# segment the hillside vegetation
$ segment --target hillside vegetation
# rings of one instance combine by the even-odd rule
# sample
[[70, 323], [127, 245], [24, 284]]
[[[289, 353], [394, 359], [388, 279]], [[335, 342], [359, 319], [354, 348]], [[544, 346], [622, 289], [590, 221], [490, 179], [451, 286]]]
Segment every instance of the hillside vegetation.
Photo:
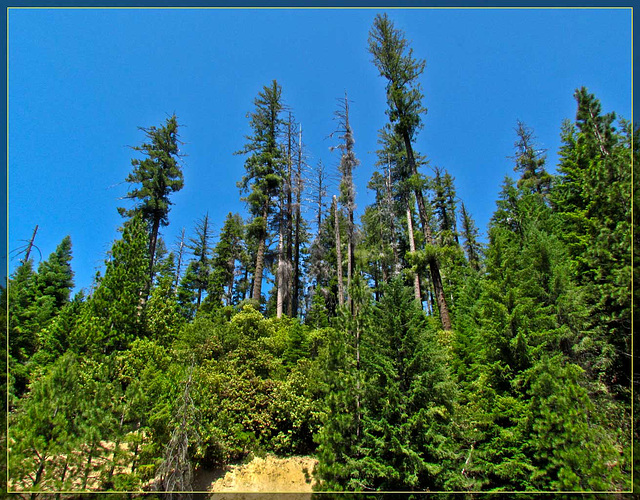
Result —
[[[270, 82], [255, 99], [246, 146], [241, 150], [247, 171], [237, 185], [248, 206], [245, 216], [229, 213], [215, 242], [208, 214], [200, 219], [193, 234], [172, 247], [162, 240], [162, 228], [168, 225], [172, 194], [184, 185], [179, 159], [179, 124], [173, 115], [161, 126], [144, 129], [146, 141], [135, 150], [121, 232], [90, 292], [73, 295], [72, 247], [69, 235], [38, 267], [27, 254], [2, 292], [9, 338], [8, 459], [9, 491], [191, 491], [196, 468], [213, 470], [249, 457], [312, 457], [308, 485], [319, 491], [629, 491], [632, 483], [631, 271], [632, 267], [632, 159], [637, 159], [638, 134], [629, 122], [601, 109], [600, 101], [585, 88], [575, 90], [576, 115], [559, 129], [562, 141], [556, 173], [552, 174], [532, 130], [523, 123], [514, 124], [513, 177], [505, 178], [484, 243], [469, 211], [457, 196], [454, 177], [443, 168], [430, 169], [414, 145], [425, 112], [419, 80], [425, 62], [412, 54], [410, 43], [386, 15], [378, 15], [370, 32], [368, 52], [386, 84], [389, 123], [380, 123], [379, 169], [368, 183], [377, 197], [357, 221], [353, 171], [358, 167], [347, 95], [337, 110], [340, 192], [328, 203], [325, 168], [304, 169], [304, 148], [278, 82]], [[301, 198], [316, 200], [313, 221], [301, 215]]]

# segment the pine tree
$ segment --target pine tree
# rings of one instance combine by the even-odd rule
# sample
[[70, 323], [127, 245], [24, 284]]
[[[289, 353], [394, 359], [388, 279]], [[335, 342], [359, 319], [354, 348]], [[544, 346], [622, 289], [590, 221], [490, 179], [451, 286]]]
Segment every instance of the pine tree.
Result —
[[142, 306], [139, 298], [149, 289], [148, 258], [148, 235], [141, 215], [135, 215], [122, 227], [122, 238], [114, 243], [106, 267], [105, 274], [92, 296], [88, 299], [73, 335], [73, 344], [94, 353], [107, 353], [117, 350], [123, 350], [136, 338], [143, 334], [142, 321]]
[[176, 336], [183, 323], [183, 319], [179, 313], [179, 307], [177, 301], [176, 295], [173, 290], [173, 283], [175, 271], [174, 258], [173, 253], [170, 253], [160, 264], [157, 274], [157, 284], [153, 289], [149, 299], [145, 306], [145, 326], [148, 333], [151, 338], [162, 345], [168, 345]]
[[[385, 14], [377, 14], [369, 38], [369, 51], [373, 56], [373, 61], [382, 76], [387, 79], [387, 91], [388, 115], [396, 133], [402, 138], [412, 179], [412, 185], [417, 203], [419, 215], [426, 245], [434, 246], [434, 242], [428, 210], [424, 199], [422, 182], [418, 170], [412, 144], [422, 124], [420, 115], [426, 112], [421, 102], [423, 96], [417, 80], [424, 70], [425, 61], [414, 59], [413, 52], [401, 31], [394, 28], [393, 24]], [[436, 251], [428, 251], [429, 268], [442, 323], [443, 330], [451, 330], [451, 321], [442, 283], [437, 255]]]
[[340, 231], [339, 217], [338, 212], [339, 212], [337, 199], [334, 195], [333, 199], [332, 210], [334, 214], [335, 247], [337, 267], [338, 304], [341, 308], [344, 304], [344, 295], [343, 272], [342, 245]]
[[195, 279], [193, 285], [197, 291], [196, 304], [196, 309], [200, 307], [203, 292], [208, 288], [211, 271], [211, 251], [210, 244], [212, 229], [209, 220], [208, 212], [205, 216], [197, 221], [195, 230], [196, 234], [194, 238], [191, 238], [189, 247], [192, 251], [195, 258], [193, 266], [193, 271], [195, 275]]
[[453, 182], [454, 180], [447, 171], [436, 167], [434, 181], [433, 180], [435, 194], [434, 201], [434, 212], [438, 220], [438, 224], [439, 238], [443, 246], [459, 244], [458, 238], [456, 218], [456, 194]]
[[33, 270], [32, 260], [29, 260], [20, 265], [9, 282], [9, 311], [10, 352], [13, 357], [23, 363], [41, 347], [42, 341], [42, 331], [69, 301], [70, 292], [73, 286], [73, 272], [70, 265], [71, 257], [71, 240], [67, 235], [46, 260], [40, 263], [37, 274]]
[[[354, 148], [355, 141], [349, 119], [349, 103], [346, 92], [344, 99], [340, 101], [340, 109], [335, 113], [339, 121], [339, 128], [338, 133], [343, 134], [339, 137], [344, 141], [338, 147], [342, 153], [340, 161], [339, 170], [341, 174], [340, 193], [340, 202], [345, 207], [347, 214], [347, 290], [349, 290], [352, 278], [355, 271], [355, 235], [354, 212], [356, 207], [355, 202], [355, 189], [353, 181], [353, 171], [359, 163], [355, 155]], [[352, 303], [351, 298], [347, 302]]]
[[516, 149], [516, 154], [514, 158], [516, 163], [514, 170], [521, 173], [521, 177], [518, 183], [518, 187], [547, 196], [551, 183], [551, 176], [545, 170], [546, 157], [543, 150], [537, 148], [535, 142], [533, 131], [522, 122], [518, 120], [516, 131], [518, 138], [514, 145]]
[[313, 171], [313, 177], [311, 181], [312, 195], [312, 199], [315, 209], [315, 220], [317, 228], [316, 237], [319, 236], [323, 220], [323, 216], [327, 210], [326, 202], [324, 201], [327, 194], [328, 178], [328, 174], [321, 160], [320, 160]]
[[37, 293], [37, 275], [33, 269], [33, 260], [28, 260], [20, 265], [8, 280], [7, 303], [7, 313], [9, 360], [10, 372], [13, 380], [10, 379], [10, 391], [19, 396], [25, 391], [29, 380], [29, 376], [24, 366], [37, 349], [38, 340], [37, 336], [39, 329], [37, 321], [37, 311], [35, 304]]
[[233, 214], [229, 211], [220, 234], [219, 240], [213, 251], [212, 273], [210, 281], [210, 286], [207, 292], [211, 302], [216, 304], [223, 303], [228, 306], [232, 304], [235, 280], [236, 262], [240, 260], [241, 256], [243, 235], [244, 233], [243, 221], [239, 214]]
[[247, 192], [248, 196], [244, 200], [248, 202], [249, 208], [253, 218], [250, 230], [255, 234], [258, 244], [253, 284], [252, 299], [261, 302], [261, 295], [266, 245], [269, 229], [269, 218], [282, 183], [283, 152], [278, 142], [283, 120], [279, 116], [282, 109], [281, 95], [282, 89], [274, 79], [271, 86], [265, 86], [254, 102], [256, 108], [253, 113], [249, 113], [250, 123], [254, 135], [247, 137], [249, 141], [238, 154], [248, 154], [249, 156], [245, 162], [246, 174], [238, 185], [243, 192]]
[[[14, 487], [38, 490], [43, 488], [45, 482], [52, 491], [56, 479], [60, 480], [54, 473], [56, 468], [60, 466], [64, 456], [70, 456], [81, 443], [81, 421], [82, 391], [78, 362], [73, 354], [67, 354], [61, 358], [47, 375], [34, 383], [28, 396], [20, 401], [19, 408], [11, 414], [8, 438], [8, 443], [10, 447], [8, 475]], [[59, 489], [68, 489], [71, 485], [68, 476], [61, 479]]]
[[464, 244], [463, 244], [469, 264], [475, 271], [479, 271], [480, 267], [480, 261], [483, 254], [482, 248], [478, 240], [479, 231], [470, 215], [467, 211], [464, 203], [461, 203], [461, 223], [462, 235], [464, 239]]
[[303, 177], [303, 169], [304, 165], [303, 154], [302, 129], [300, 124], [297, 152], [297, 160], [292, 189], [295, 195], [293, 215], [293, 234], [291, 240], [293, 247], [293, 271], [291, 277], [290, 287], [293, 291], [290, 295], [290, 314], [292, 318], [298, 316], [301, 303], [300, 294], [304, 292], [304, 287], [302, 271], [303, 263], [303, 253], [305, 256], [308, 252], [309, 235], [308, 226], [301, 214], [302, 203], [305, 181]]
[[[444, 466], [455, 458], [452, 441], [448, 439], [456, 397], [455, 384], [447, 367], [445, 350], [438, 340], [434, 325], [429, 323], [418, 305], [411, 300], [411, 289], [404, 287], [401, 279], [397, 278], [387, 285], [378, 306], [373, 310], [361, 292], [353, 295], [359, 314], [346, 320], [347, 336], [331, 340], [325, 368], [329, 411], [318, 439], [320, 489], [340, 490], [381, 491], [443, 489], [451, 472]], [[358, 330], [361, 336], [353, 336]]]
[[631, 194], [629, 187], [631, 182], [632, 132], [630, 123], [621, 121], [621, 131], [617, 131], [613, 125], [615, 113], [603, 114], [598, 100], [583, 87], [574, 93], [577, 103], [576, 124], [565, 123], [562, 134], [561, 160], [559, 170], [560, 175], [551, 194], [552, 202], [562, 221], [562, 238], [568, 247], [576, 280], [585, 295], [590, 311], [589, 339], [591, 344], [592, 370], [617, 391], [626, 393], [630, 384], [631, 282]]
[[69, 300], [70, 292], [74, 285], [73, 278], [73, 272], [71, 268], [71, 240], [69, 236], [66, 236], [47, 260], [39, 264], [37, 281], [38, 295], [50, 297], [53, 301], [52, 305], [54, 313], [62, 308]]
[[126, 182], [140, 186], [127, 193], [125, 199], [135, 200], [137, 204], [134, 209], [118, 208], [119, 213], [124, 217], [131, 217], [136, 213], [140, 213], [144, 221], [148, 224], [149, 234], [149, 247], [148, 247], [150, 283], [153, 278], [153, 267], [156, 255], [156, 248], [160, 226], [167, 226], [171, 202], [170, 195], [182, 189], [184, 184], [182, 170], [178, 162], [180, 155], [179, 151], [178, 124], [176, 116], [172, 114], [163, 126], [159, 127], [140, 128], [149, 141], [131, 148], [135, 151], [141, 152], [147, 157], [141, 160], [136, 158], [132, 159], [133, 171], [127, 176]]
[[196, 261], [191, 260], [188, 265], [177, 289], [176, 299], [178, 304], [181, 315], [188, 321], [192, 321], [195, 317], [197, 310], [197, 306], [196, 302], [198, 293], [198, 274], [196, 269], [197, 265]]

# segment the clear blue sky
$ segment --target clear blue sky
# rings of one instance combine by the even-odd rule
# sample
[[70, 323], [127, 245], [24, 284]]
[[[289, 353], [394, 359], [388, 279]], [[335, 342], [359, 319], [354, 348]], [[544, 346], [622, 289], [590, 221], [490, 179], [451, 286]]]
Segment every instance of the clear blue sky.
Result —
[[[67, 233], [72, 239], [77, 289], [89, 287], [123, 221], [115, 209], [129, 187], [123, 181], [131, 169], [132, 149], [145, 138], [138, 126], [160, 125], [175, 111], [182, 126], [185, 188], [174, 196], [169, 226], [162, 231], [166, 242], [172, 245], [183, 226], [192, 234], [195, 221], [209, 211], [217, 234], [229, 210], [247, 216], [236, 185], [244, 172], [243, 157], [232, 154], [243, 146], [249, 130], [247, 115], [258, 92], [275, 78], [283, 87], [283, 98], [301, 124], [312, 167], [320, 160], [331, 169], [336, 169], [339, 155], [328, 150], [336, 142], [325, 138], [337, 127], [333, 117], [338, 98], [348, 91], [357, 155], [362, 163], [355, 173], [359, 212], [373, 199], [365, 187], [374, 169], [377, 132], [386, 122], [384, 85], [367, 52], [368, 33], [378, 9], [242, 10], [14, 10], [9, 11], [9, 252], [21, 246], [38, 223], [37, 243], [45, 259]], [[457, 192], [484, 233], [505, 174], [513, 174], [512, 153], [517, 119], [533, 128], [541, 147], [548, 149], [548, 169], [555, 170], [561, 120], [575, 117], [574, 89], [584, 85], [601, 100], [603, 108], [631, 120], [631, 10], [575, 9], [385, 9], [412, 44], [414, 54], [428, 62], [421, 80], [428, 112], [415, 149], [455, 176]], [[11, 273], [19, 261], [15, 257], [9, 264]]]

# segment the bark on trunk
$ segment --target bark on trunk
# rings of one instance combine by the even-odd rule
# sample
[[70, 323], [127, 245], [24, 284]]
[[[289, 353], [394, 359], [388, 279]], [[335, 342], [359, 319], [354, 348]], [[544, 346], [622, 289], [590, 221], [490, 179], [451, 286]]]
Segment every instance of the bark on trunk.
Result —
[[284, 278], [284, 269], [285, 265], [284, 260], [284, 244], [283, 240], [284, 234], [281, 220], [279, 232], [278, 255], [277, 282], [276, 287], [277, 285], [276, 314], [277, 318], [281, 318], [283, 313], [285, 288], [286, 284]]
[[[289, 111], [288, 134], [288, 150], [287, 179], [286, 186], [287, 190], [286, 215], [286, 257], [289, 267], [293, 259], [293, 198], [293, 184], [292, 179], [293, 175], [292, 160], [292, 133], [291, 129], [292, 121], [291, 114]], [[293, 296], [291, 292], [293, 286], [291, 273], [289, 273], [285, 286], [287, 291], [286, 312], [290, 317], [293, 317]]]
[[[412, 214], [409, 206], [408, 205], [406, 210], [407, 216], [407, 221], [409, 240], [410, 250], [413, 254], [415, 251], [415, 244], [412, 219]], [[420, 289], [420, 282], [419, 273], [416, 271], [414, 274], [414, 296], [416, 301], [420, 304], [422, 304]]]
[[392, 276], [395, 276], [399, 268], [399, 258], [396, 238], [395, 233], [394, 214], [392, 198], [392, 186], [390, 165], [389, 163], [387, 178], [385, 183], [386, 191], [386, 196], [385, 196], [387, 207], [387, 212], [389, 215], [389, 220], [391, 240], [390, 245], [392, 250], [394, 261], [392, 272]]
[[228, 262], [228, 269], [231, 271], [229, 280], [227, 284], [228, 290], [226, 296], [226, 306], [230, 306], [232, 302], [233, 289], [235, 273], [235, 258], [231, 257]]
[[344, 304], [344, 299], [342, 259], [341, 248], [340, 232], [338, 212], [338, 208], [337, 199], [334, 194], [333, 198], [335, 229], [336, 250], [337, 258], [337, 267], [338, 289], [338, 302], [341, 308]]
[[[432, 257], [429, 262], [429, 267], [433, 284], [443, 330], [451, 331], [451, 323], [448, 309], [440, 275], [439, 264], [436, 257]], [[432, 235], [421, 189], [414, 189], [423, 232], [425, 240], [425, 244], [430, 245], [435, 244]], [[407, 158], [414, 176], [418, 174], [417, 169], [410, 140], [407, 132], [403, 132], [403, 137], [407, 153]]]
[[[33, 482], [33, 483], [32, 487], [36, 487], [40, 482], [45, 468], [46, 462], [46, 457], [43, 456], [40, 461], [40, 464], [36, 473], [36, 476]], [[35, 500], [36, 496], [37, 498], [37, 493], [33, 492], [31, 496], [31, 500]]]
[[265, 250], [266, 244], [267, 228], [268, 206], [266, 203], [263, 212], [263, 230], [261, 234], [257, 252], [256, 263], [256, 267], [254, 277], [254, 282], [253, 286], [252, 299], [258, 301], [259, 304], [261, 300], [261, 293]]
[[299, 205], [299, 194], [298, 197], [298, 204], [296, 211], [294, 258], [293, 280], [292, 289], [292, 317], [298, 317], [299, 299], [300, 266], [300, 219], [301, 217]]
[[33, 233], [28, 245], [25, 253], [25, 257], [22, 262], [25, 263], [29, 260], [31, 251], [32, 247], [33, 249], [35, 237], [38, 229], [38, 225], [36, 225], [34, 229]]
[[291, 317], [298, 317], [299, 301], [300, 265], [300, 232], [302, 192], [303, 187], [302, 180], [302, 144], [301, 140], [302, 134], [302, 129], [300, 125], [299, 137], [298, 156], [296, 179], [296, 194], [295, 217], [294, 255], [293, 260], [292, 304]]
[[179, 285], [181, 266], [183, 254], [184, 244], [185, 232], [185, 228], [182, 228], [181, 235], [180, 244], [178, 254], [178, 260], [176, 269], [175, 284], [174, 292], [174, 296], [177, 296], [178, 287]]
[[149, 285], [153, 280], [154, 273], [155, 253], [159, 229], [160, 218], [156, 216], [153, 221], [153, 225], [150, 239], [149, 248], [150, 270], [150, 276]]

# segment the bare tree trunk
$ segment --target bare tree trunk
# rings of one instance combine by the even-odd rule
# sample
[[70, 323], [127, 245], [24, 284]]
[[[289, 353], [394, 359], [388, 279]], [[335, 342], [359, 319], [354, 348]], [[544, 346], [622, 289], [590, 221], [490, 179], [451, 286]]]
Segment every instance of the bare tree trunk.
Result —
[[[287, 201], [286, 204], [286, 259], [289, 269], [293, 259], [293, 189], [292, 144], [292, 132], [291, 128], [292, 124], [291, 112], [289, 112], [288, 131], [288, 154], [286, 188]], [[290, 271], [284, 284], [286, 291], [286, 312], [289, 317], [293, 317], [293, 298], [292, 289], [293, 285], [292, 280], [292, 275]]]
[[338, 212], [338, 208], [337, 199], [334, 194], [333, 199], [335, 227], [336, 252], [337, 256], [337, 267], [338, 289], [338, 300], [339, 306], [344, 306], [344, 299], [342, 259], [341, 247], [340, 232]]
[[[441, 280], [438, 260], [435, 256], [429, 259], [429, 267], [433, 284], [443, 330], [451, 331], [451, 323], [447, 304]], [[434, 240], [431, 231], [421, 188], [414, 190], [426, 245], [434, 245]], [[408, 133], [404, 130], [403, 137], [408, 158], [413, 175], [417, 175], [418, 173], [412, 148]]]
[[283, 313], [284, 297], [286, 284], [284, 278], [285, 271], [284, 270], [285, 265], [284, 260], [284, 240], [283, 222], [281, 219], [279, 227], [278, 257], [278, 263], [276, 279], [277, 292], [276, 307], [276, 314], [277, 318], [281, 318]]
[[316, 217], [317, 229], [317, 233], [316, 237], [319, 238], [321, 229], [322, 221], [323, 203], [323, 199], [325, 192], [326, 187], [325, 184], [326, 177], [324, 167], [320, 161], [315, 170], [317, 177], [315, 181], [317, 184], [317, 196], [314, 201], [316, 202], [317, 206]]
[[35, 237], [38, 229], [38, 225], [36, 225], [34, 229], [33, 233], [26, 250], [25, 255], [25, 259], [24, 257], [23, 263], [25, 263], [29, 260], [31, 251], [32, 247], [33, 249]]
[[296, 178], [296, 193], [295, 216], [294, 259], [292, 293], [292, 304], [291, 317], [298, 317], [299, 301], [300, 275], [300, 248], [301, 212], [302, 192], [303, 188], [302, 179], [302, 128], [300, 124], [299, 138], [298, 159]]
[[[415, 246], [414, 234], [413, 230], [412, 215], [409, 205], [407, 205], [406, 214], [407, 212], [407, 221], [409, 240], [410, 250], [413, 254], [416, 251]], [[419, 274], [416, 269], [416, 271], [414, 274], [414, 296], [416, 301], [420, 304], [422, 304], [420, 289], [420, 281]]]
[[181, 232], [181, 236], [178, 254], [178, 260], [176, 270], [175, 285], [174, 292], [174, 296], [177, 294], [179, 283], [180, 278], [181, 266], [183, 255], [185, 232], [185, 228], [183, 227]]

